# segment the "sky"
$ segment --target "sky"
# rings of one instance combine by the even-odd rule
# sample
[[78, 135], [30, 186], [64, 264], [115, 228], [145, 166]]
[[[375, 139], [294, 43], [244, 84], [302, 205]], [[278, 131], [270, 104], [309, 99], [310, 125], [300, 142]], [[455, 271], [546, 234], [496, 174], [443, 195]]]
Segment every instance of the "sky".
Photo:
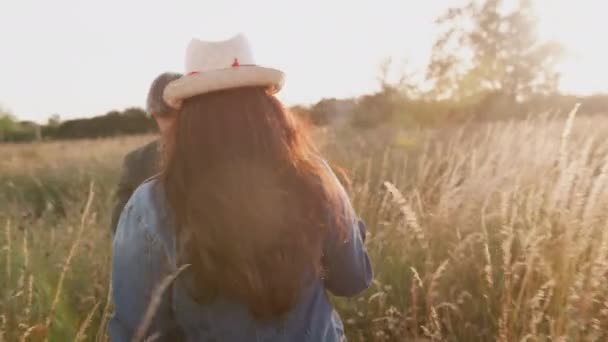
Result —
[[[20, 119], [44, 122], [54, 113], [63, 119], [103, 114], [111, 110], [143, 105], [150, 82], [160, 73], [166, 71], [183, 71], [185, 49], [190, 39], [221, 40], [242, 32], [249, 37], [257, 64], [278, 68], [286, 72], [286, 84], [279, 96], [286, 104], [312, 103], [324, 97], [349, 97], [376, 90], [378, 86], [377, 77], [380, 63], [389, 56], [398, 61], [407, 60], [410, 69], [422, 72], [428, 60], [436, 31], [433, 21], [451, 5], [461, 4], [463, 0], [315, 0], [299, 1], [281, 0], [231, 1], [183, 0], [169, 1], [141, 0], [65, 0], [43, 1], [26, 0], [0, 2], [0, 106], [8, 109]], [[586, 94], [608, 91], [608, 46], [605, 42], [608, 26], [605, 15], [608, 4], [598, 0], [537, 0], [541, 37], [559, 40], [569, 51], [560, 68], [563, 74], [561, 89], [567, 92]]]

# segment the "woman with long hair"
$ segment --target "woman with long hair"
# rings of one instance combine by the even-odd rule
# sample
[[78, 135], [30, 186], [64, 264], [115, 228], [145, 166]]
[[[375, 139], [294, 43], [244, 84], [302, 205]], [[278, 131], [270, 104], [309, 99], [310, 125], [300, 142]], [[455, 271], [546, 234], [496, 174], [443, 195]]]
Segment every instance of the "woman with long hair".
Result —
[[215, 42], [192, 41], [187, 51], [185, 76], [169, 84], [165, 90], [165, 101], [179, 111], [166, 139], [162, 172], [139, 187], [132, 196], [121, 215], [114, 241], [112, 275], [115, 312], [108, 328], [113, 342], [149, 338], [171, 341], [340, 341], [344, 339], [342, 325], [329, 300], [327, 292], [340, 296], [354, 296], [370, 286], [372, 275], [370, 262], [364, 246], [365, 226], [355, 213], [345, 190], [331, 169], [316, 150], [304, 129], [273, 95], [282, 87], [283, 73], [277, 70], [255, 66], [246, 38], [240, 35], [227, 41]]

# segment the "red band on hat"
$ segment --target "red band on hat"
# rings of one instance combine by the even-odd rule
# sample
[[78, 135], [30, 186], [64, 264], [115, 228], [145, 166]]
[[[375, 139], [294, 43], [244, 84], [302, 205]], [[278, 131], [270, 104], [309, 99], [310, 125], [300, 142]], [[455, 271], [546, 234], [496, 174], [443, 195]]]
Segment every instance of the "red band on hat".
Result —
[[187, 74], [188, 76], [200, 73], [198, 71], [194, 71], [192, 72], [191, 72]]

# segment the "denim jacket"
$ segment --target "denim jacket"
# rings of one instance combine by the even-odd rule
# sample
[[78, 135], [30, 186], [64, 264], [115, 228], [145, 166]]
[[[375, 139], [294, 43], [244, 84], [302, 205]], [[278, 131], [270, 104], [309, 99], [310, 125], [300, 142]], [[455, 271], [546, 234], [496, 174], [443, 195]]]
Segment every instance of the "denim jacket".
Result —
[[[243, 304], [227, 299], [219, 298], [203, 306], [195, 301], [179, 281], [175, 281], [163, 294], [145, 336], [158, 341], [344, 341], [343, 323], [331, 306], [326, 290], [337, 296], [354, 296], [370, 286], [373, 271], [364, 245], [366, 230], [362, 221], [356, 216], [344, 189], [340, 185], [346, 217], [352, 217], [351, 228], [346, 239], [338, 240], [336, 236], [328, 236], [324, 253], [324, 267], [327, 275], [322, 279], [315, 280], [302, 294], [299, 301], [285, 316], [273, 322], [258, 322]], [[178, 269], [176, 258], [176, 239], [173, 227], [173, 221], [160, 181], [152, 179], [140, 186], [129, 200], [120, 217], [113, 243], [112, 282], [115, 311], [108, 327], [111, 340], [116, 342], [131, 341], [143, 319], [156, 287], [167, 277]]]

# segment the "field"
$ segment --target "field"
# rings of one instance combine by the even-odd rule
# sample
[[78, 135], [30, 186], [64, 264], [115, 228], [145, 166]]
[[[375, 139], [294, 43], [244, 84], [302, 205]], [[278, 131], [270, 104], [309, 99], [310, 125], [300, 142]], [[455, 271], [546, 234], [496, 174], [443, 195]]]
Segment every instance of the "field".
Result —
[[[316, 132], [329, 159], [347, 170], [352, 180], [351, 193], [356, 208], [369, 226], [368, 248], [375, 267], [374, 286], [356, 299], [335, 299], [351, 341], [601, 341], [608, 340], [608, 140], [608, 119], [601, 117], [575, 117], [566, 113], [521, 121], [400, 131], [390, 127], [362, 132], [340, 127]], [[110, 238], [109, 224], [112, 193], [124, 154], [152, 138], [145, 136], [112, 139], [0, 146], [0, 341], [68, 341], [105, 341], [105, 324], [112, 307], [109, 303]]]

